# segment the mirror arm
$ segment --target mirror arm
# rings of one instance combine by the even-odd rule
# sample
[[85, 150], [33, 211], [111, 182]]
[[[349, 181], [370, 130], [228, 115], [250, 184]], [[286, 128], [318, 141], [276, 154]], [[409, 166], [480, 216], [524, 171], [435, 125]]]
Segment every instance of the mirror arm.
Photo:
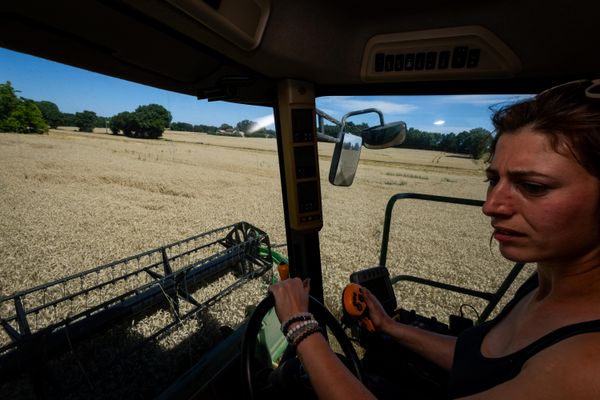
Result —
[[341, 131], [338, 131], [338, 135], [339, 136], [335, 137], [325, 134], [324, 129], [324, 119], [325, 119], [331, 122], [335, 125], [339, 127], [343, 124], [335, 118], [317, 108], [316, 111], [318, 123], [317, 124], [317, 137], [325, 141], [331, 142], [335, 142], [339, 141]]
[[336, 138], [332, 136], [326, 134], [319, 131], [317, 131], [317, 137], [319, 140], [333, 143], [337, 143], [339, 140], [339, 138]]
[[379, 110], [375, 108], [366, 108], [368, 109], [359, 110], [350, 112], [344, 115], [342, 118], [340, 131], [344, 131], [346, 120], [350, 117], [355, 115], [364, 114], [372, 112], [377, 113], [379, 116], [380, 121], [380, 125], [384, 125], [384, 118], [383, 113]]

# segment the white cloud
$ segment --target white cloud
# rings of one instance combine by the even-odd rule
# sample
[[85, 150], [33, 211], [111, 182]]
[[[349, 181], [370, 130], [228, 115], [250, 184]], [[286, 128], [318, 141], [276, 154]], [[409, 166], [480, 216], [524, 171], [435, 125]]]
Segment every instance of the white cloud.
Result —
[[454, 104], [466, 104], [478, 106], [493, 105], [503, 103], [511, 103], [531, 97], [531, 95], [450, 95], [446, 96], [440, 96], [435, 102], [445, 104], [451, 103]]
[[435, 125], [439, 125], [438, 126], [446, 124], [445, 123], [445, 121], [443, 120], [438, 120], [432, 123]]
[[323, 104], [331, 108], [335, 108], [344, 114], [351, 111], [355, 111], [370, 108], [377, 108], [386, 115], [389, 114], [406, 114], [414, 111], [418, 109], [417, 105], [397, 103], [389, 101], [361, 99], [348, 96], [337, 96], [337, 97], [317, 99], [317, 107], [321, 109]]

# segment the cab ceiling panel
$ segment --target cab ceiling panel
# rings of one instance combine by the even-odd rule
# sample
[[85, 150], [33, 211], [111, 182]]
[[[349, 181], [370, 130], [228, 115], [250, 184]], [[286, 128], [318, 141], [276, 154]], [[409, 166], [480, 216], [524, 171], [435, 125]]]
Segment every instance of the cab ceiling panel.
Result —
[[0, 5], [0, 46], [32, 54], [98, 72], [170, 90], [196, 95], [199, 81], [203, 84], [219, 77], [219, 71], [223, 67], [228, 74], [233, 73], [231, 65], [226, 66], [222, 58], [199, 43], [166, 31], [162, 27], [134, 14], [129, 14], [121, 7], [115, 7], [116, 2], [61, 1], [45, 2], [22, 2]]
[[[459, 0], [426, 0], [419, 2], [386, 2], [382, 0], [372, 0], [372, 6], [364, 9], [362, 19], [367, 22], [363, 24], [349, 21], [359, 32], [369, 34], [369, 40], [376, 36], [393, 35], [402, 36], [400, 48], [409, 42], [411, 34], [416, 39], [428, 39], [419, 34], [426, 30], [433, 32], [447, 30], [450, 34], [447, 39], [452, 39], [452, 30], [477, 26], [489, 32], [486, 36], [477, 35], [488, 44], [492, 44], [486, 39], [492, 36], [496, 38], [492, 41], [502, 43], [499, 47], [494, 45], [490, 50], [504, 62], [514, 66], [514, 59], [519, 61], [520, 66], [506, 68], [503, 72], [513, 71], [514, 80], [543, 78], [578, 77], [593, 77], [600, 68], [600, 58], [596, 55], [600, 40], [597, 30], [600, 2], [582, 0], [560, 1], [519, 0], [489, 1]], [[418, 80], [419, 74], [400, 74], [392, 73], [387, 80], [396, 81], [411, 78]], [[454, 46], [463, 46], [465, 36], [455, 35]], [[359, 6], [360, 0], [348, 0], [348, 7]], [[373, 36], [373, 26], [367, 21], [377, 21], [378, 32]], [[414, 48], [414, 53], [428, 51], [428, 43], [421, 49]], [[451, 76], [445, 71], [437, 71], [442, 76]], [[432, 75], [424, 73], [424, 80], [429, 79]], [[472, 73], [472, 77], [477, 78], [478, 73]], [[481, 48], [482, 56], [485, 49]]]
[[[317, 94], [443, 93], [528, 90], [537, 90], [552, 81], [595, 76], [600, 70], [600, 57], [596, 56], [600, 38], [596, 33], [597, 17], [600, 13], [600, 1], [573, 0], [569, 1], [507, 0], [500, 2], [473, 0], [425, 0], [417, 2], [380, 0], [301, 0], [57, 0], [52, 2], [28, 0], [5, 0], [0, 3], [0, 45], [94, 71], [158, 87], [207, 98], [259, 103], [272, 93], [273, 81], [282, 78], [304, 79], [314, 83]], [[436, 54], [435, 68], [414, 71], [384, 64], [413, 54], [431, 65]], [[452, 59], [457, 48], [471, 58], [472, 64], [458, 71], [439, 66], [440, 56]], [[482, 35], [452, 34], [470, 27], [490, 33]], [[423, 33], [448, 32], [448, 37], [425, 37]], [[379, 63], [383, 57], [383, 72]]]

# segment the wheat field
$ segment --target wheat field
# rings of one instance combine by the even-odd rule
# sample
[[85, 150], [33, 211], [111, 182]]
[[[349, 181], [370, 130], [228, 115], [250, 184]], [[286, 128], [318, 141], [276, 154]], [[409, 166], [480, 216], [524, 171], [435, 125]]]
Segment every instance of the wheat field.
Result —
[[[244, 220], [267, 232], [276, 250], [286, 255], [284, 222], [276, 144], [274, 139], [236, 138], [167, 131], [160, 140], [143, 140], [111, 135], [99, 129], [94, 133], [81, 133], [61, 128], [46, 135], [0, 134], [0, 297], [205, 232]], [[363, 150], [358, 171], [352, 187], [334, 187], [327, 182], [333, 144], [319, 143], [319, 161], [322, 186], [324, 226], [319, 235], [326, 307], [339, 317], [341, 294], [352, 272], [378, 265], [385, 209], [388, 199], [396, 193], [412, 192], [483, 200], [486, 188], [483, 177], [484, 163], [453, 154], [403, 149]], [[512, 266], [502, 258], [490, 241], [491, 227], [479, 208], [401, 199], [394, 207], [386, 265], [392, 276], [408, 274], [484, 291], [495, 291]], [[161, 391], [165, 385], [196, 360], [188, 355], [192, 343], [200, 355], [218, 341], [221, 325], [235, 326], [245, 319], [247, 307], [263, 299], [274, 276], [269, 274], [263, 279], [254, 280], [213, 305], [204, 317], [181, 323], [174, 334], [156, 343], [156, 354], [145, 353], [144, 366], [156, 369], [154, 387], [145, 380], [132, 384], [127, 376], [102, 376], [101, 389], [90, 390], [80, 372], [87, 378], [111, 365], [108, 361], [91, 359], [84, 367], [71, 359], [94, 349], [85, 345], [53, 362], [65, 382], [79, 382], [79, 394], [89, 398], [103, 398], [105, 392], [126, 396], [125, 390], [146, 391], [150, 397]], [[460, 313], [462, 304], [472, 305], [462, 309], [472, 319], [486, 306], [482, 300], [409, 283], [397, 283], [394, 288], [399, 306], [444, 321], [450, 313]], [[161, 310], [129, 326], [117, 326], [95, 342], [101, 349], [114, 347], [126, 338], [147, 337], [172, 320], [168, 310]], [[209, 298], [236, 280], [234, 276], [227, 276], [193, 294], [198, 299]], [[9, 383], [0, 388], [14, 398], [33, 398], [30, 385]], [[167, 354], [174, 360], [166, 370], [164, 362], [157, 362]], [[11, 340], [0, 331], [0, 346]], [[169, 370], [171, 376], [159, 376]]]
[[[0, 134], [0, 296], [41, 284], [51, 280], [185, 238], [201, 232], [240, 221], [246, 221], [268, 232], [272, 244], [286, 244], [275, 139], [237, 138], [168, 131], [157, 141], [138, 140], [99, 132], [91, 134], [52, 129], [48, 135]], [[482, 172], [485, 163], [456, 155], [405, 149], [363, 150], [356, 179], [350, 188], [334, 187], [327, 182], [332, 144], [319, 143], [324, 225], [320, 235], [326, 304], [335, 311], [339, 306], [339, 296], [351, 272], [378, 264], [385, 207], [389, 197], [398, 192], [413, 192], [483, 200], [486, 187]], [[489, 290], [497, 286], [510, 267], [489, 243], [490, 228], [485, 216], [475, 207], [443, 205], [403, 199], [394, 210], [387, 265], [392, 275], [409, 273]], [[435, 315], [457, 307], [434, 291], [425, 295], [421, 287], [396, 287], [399, 304], [410, 308], [417, 307]]]

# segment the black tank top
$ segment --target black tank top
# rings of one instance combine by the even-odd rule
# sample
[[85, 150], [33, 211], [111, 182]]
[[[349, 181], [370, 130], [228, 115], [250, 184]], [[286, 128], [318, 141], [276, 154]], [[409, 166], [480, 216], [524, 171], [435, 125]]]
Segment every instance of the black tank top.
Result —
[[538, 339], [524, 348], [506, 356], [494, 358], [488, 358], [482, 355], [480, 350], [483, 340], [488, 332], [526, 295], [538, 286], [537, 274], [533, 274], [518, 290], [513, 298], [495, 319], [481, 324], [462, 333], [457, 340], [453, 365], [450, 376], [449, 393], [452, 398], [462, 397], [482, 392], [512, 379], [518, 375], [525, 362], [540, 351], [556, 343], [575, 335], [592, 332], [600, 332], [600, 320], [588, 321], [562, 327]]

